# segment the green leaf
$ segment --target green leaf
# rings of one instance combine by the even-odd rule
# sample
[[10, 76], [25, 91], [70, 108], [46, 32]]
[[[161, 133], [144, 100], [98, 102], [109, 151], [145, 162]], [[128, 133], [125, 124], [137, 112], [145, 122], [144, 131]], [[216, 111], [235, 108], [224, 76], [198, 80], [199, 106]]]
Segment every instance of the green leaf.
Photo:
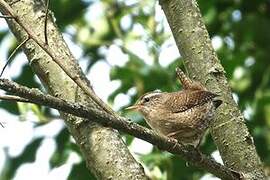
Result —
[[83, 179], [92, 180], [96, 180], [96, 179], [90, 172], [86, 167], [86, 165], [84, 161], [80, 163], [73, 166], [71, 171], [68, 177], [68, 180], [80, 179], [85, 180]]
[[56, 140], [56, 149], [51, 158], [50, 159], [49, 164], [50, 162], [50, 167], [53, 168], [62, 165], [66, 162], [69, 155], [69, 153], [71, 150], [69, 146], [70, 144], [70, 135], [67, 128], [64, 128], [56, 137], [55, 142]]

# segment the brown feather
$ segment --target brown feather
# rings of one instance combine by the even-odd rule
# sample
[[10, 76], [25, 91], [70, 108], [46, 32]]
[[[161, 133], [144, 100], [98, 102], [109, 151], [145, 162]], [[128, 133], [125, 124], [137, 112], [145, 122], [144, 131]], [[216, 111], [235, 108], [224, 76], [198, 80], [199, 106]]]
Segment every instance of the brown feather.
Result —
[[184, 90], [206, 90], [206, 89], [201, 83], [193, 81], [187, 76], [184, 73], [180, 68], [176, 68], [176, 73], [180, 82], [181, 83]]
[[212, 100], [219, 95], [216, 94], [208, 91], [204, 91], [196, 90], [197, 91], [189, 90], [184, 90], [179, 92], [169, 93], [171, 94], [165, 103], [168, 110], [174, 113], [182, 112], [192, 108], [196, 106], [201, 105]]
[[140, 97], [136, 103], [134, 107], [143, 115], [148, 125], [154, 130], [158, 133], [168, 136], [172, 138], [176, 139], [182, 143], [186, 144], [190, 144], [196, 147], [198, 146], [200, 141], [214, 116], [215, 109], [223, 102], [215, 98], [219, 95], [208, 91], [203, 85], [198, 82], [193, 81], [188, 77], [179, 69], [177, 69], [178, 78], [181, 82], [183, 86], [183, 90], [176, 92], [164, 92], [156, 91], [147, 93]]

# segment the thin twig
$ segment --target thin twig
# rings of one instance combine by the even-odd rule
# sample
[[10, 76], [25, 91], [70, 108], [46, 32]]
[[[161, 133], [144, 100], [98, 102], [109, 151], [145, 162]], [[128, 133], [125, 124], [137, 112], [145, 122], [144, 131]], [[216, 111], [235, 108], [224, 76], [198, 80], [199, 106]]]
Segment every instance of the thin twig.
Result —
[[5, 69], [6, 69], [7, 65], [9, 64], [12, 59], [12, 58], [18, 50], [20, 48], [29, 40], [29, 37], [28, 37], [24, 40], [16, 47], [8, 58], [7, 61], [4, 66], [0, 74], [0, 76], [1, 78], [3, 74]]
[[2, 100], [11, 101], [20, 102], [31, 103], [31, 101], [27, 99], [17, 96], [11, 95], [0, 95], [0, 99]]
[[[0, 95], [0, 99], [3, 100], [9, 101], [22, 102], [29, 103], [31, 102], [27, 99], [16, 96], [10, 95]], [[5, 128], [5, 127], [2, 122], [0, 122], [0, 126], [3, 128]]]
[[10, 19], [15, 18], [13, 16], [5, 15], [0, 15], [0, 18]]
[[44, 27], [44, 32], [45, 44], [48, 45], [47, 29], [48, 14], [49, 12], [48, 7], [49, 9], [49, 4], [50, 0], [47, 0], [46, 5], [45, 20], [44, 24], [45, 22]]
[[149, 142], [163, 150], [179, 155], [185, 160], [196, 166], [204, 169], [223, 179], [227, 179], [234, 180], [239, 179], [239, 173], [234, 172], [198, 151], [199, 150], [191, 146], [182, 146], [174, 141], [167, 137], [158, 135], [151, 130], [141, 126], [124, 118], [119, 116], [117, 117], [96, 109], [91, 109], [88, 107], [72, 102], [68, 102], [59, 98], [49, 95], [44, 95], [41, 91], [34, 89], [30, 89], [26, 87], [6, 79], [0, 79], [0, 88], [10, 93], [23, 98], [27, 99], [31, 102], [40, 105], [48, 106], [70, 114], [90, 120], [103, 125], [111, 127], [129, 134], [131, 135]]
[[31, 29], [27, 28], [22, 22], [15, 14], [11, 8], [4, 0], [0, 0], [0, 8], [5, 10], [5, 12], [11, 16], [13, 16], [15, 21], [22, 27], [31, 39], [32, 39], [45, 51], [60, 68], [77, 84], [91, 99], [105, 111], [110, 114], [117, 116], [116, 112], [115, 112], [105, 103], [97, 96], [95, 94], [93, 90], [88, 85], [80, 76], [80, 75], [70, 71], [70, 67], [65, 67], [67, 66], [63, 65], [61, 61], [62, 61], [60, 57], [54, 53], [53, 54], [54, 51], [42, 41], [33, 33]]
[[9, 4], [10, 6], [15, 4], [16, 3], [20, 1], [21, 0], [14, 0], [16, 1], [12, 2]]

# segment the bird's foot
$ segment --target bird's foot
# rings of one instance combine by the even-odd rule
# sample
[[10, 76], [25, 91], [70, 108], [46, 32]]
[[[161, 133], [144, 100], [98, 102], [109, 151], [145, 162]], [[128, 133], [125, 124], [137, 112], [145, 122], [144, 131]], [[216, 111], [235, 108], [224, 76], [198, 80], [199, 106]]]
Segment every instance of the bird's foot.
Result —
[[183, 146], [185, 145], [181, 143], [181, 142], [174, 138], [170, 138], [169, 141], [172, 143], [174, 143], [174, 146], [172, 147], [173, 151], [177, 146], [178, 145]]

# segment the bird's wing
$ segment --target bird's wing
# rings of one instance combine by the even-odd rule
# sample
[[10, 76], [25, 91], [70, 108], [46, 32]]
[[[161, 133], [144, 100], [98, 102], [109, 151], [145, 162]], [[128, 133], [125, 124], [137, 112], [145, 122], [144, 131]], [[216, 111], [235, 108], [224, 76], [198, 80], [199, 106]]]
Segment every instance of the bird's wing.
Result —
[[173, 112], [174, 113], [183, 112], [191, 108], [205, 103], [208, 102], [217, 96], [219, 96], [216, 94], [208, 91], [198, 90], [183, 90], [183, 91], [172, 93], [166, 101], [165, 104], [169, 111]]

